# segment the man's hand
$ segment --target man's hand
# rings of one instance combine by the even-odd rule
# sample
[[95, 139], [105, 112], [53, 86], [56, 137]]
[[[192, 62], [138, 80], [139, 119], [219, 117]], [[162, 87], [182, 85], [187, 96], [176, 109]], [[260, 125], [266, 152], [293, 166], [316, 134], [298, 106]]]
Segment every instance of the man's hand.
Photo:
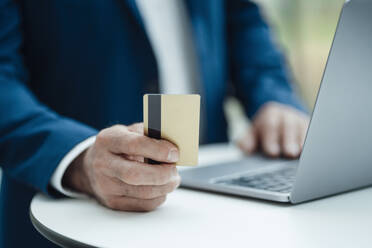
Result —
[[[143, 124], [135, 124], [130, 126], [117, 125], [103, 130], [97, 135], [95, 143], [75, 160], [69, 167], [64, 176], [63, 181], [64, 185], [70, 188], [93, 196], [102, 204], [112, 209], [127, 211], [149, 211], [154, 209], [164, 202], [167, 194], [171, 192], [179, 186], [180, 182], [180, 177], [175, 166], [171, 163], [177, 162], [179, 155], [177, 147], [165, 140], [158, 140], [147, 137], [143, 135]], [[144, 162], [144, 157], [152, 159], [164, 163], [159, 165], [150, 165]]]
[[249, 154], [253, 152], [259, 147], [267, 156], [276, 157], [282, 155], [291, 158], [297, 158], [301, 153], [303, 145], [309, 122], [309, 117], [301, 112], [291, 107], [277, 103], [270, 102], [264, 105], [257, 113], [252, 122], [252, 126], [243, 139], [238, 142], [239, 147], [246, 153]]

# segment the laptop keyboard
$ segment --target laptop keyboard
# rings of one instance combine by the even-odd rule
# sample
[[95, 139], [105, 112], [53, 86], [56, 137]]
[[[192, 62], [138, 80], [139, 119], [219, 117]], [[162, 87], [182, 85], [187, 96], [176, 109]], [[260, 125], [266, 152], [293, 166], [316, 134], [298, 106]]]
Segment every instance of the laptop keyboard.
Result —
[[236, 186], [246, 187], [270, 191], [285, 193], [289, 193], [292, 188], [295, 176], [296, 171], [296, 167], [294, 166], [283, 169], [274, 171], [266, 172], [258, 174], [242, 175], [237, 176], [237, 177], [217, 180], [215, 183], [220, 184]]

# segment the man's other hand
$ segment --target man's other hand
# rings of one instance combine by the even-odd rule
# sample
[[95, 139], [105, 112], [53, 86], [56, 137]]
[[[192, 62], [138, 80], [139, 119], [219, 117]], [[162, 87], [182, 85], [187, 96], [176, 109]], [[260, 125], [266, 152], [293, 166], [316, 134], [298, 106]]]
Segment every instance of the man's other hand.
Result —
[[297, 158], [301, 153], [309, 123], [309, 117], [305, 114], [291, 107], [277, 103], [270, 102], [261, 107], [253, 119], [251, 128], [248, 131], [244, 138], [238, 141], [238, 145], [245, 153], [250, 154], [259, 148], [268, 156], [273, 157], [284, 156], [290, 158]]
[[[168, 141], [152, 139], [143, 135], [143, 125], [140, 123], [129, 126], [117, 125], [103, 130], [97, 135], [95, 143], [75, 160], [65, 173], [63, 180], [64, 185], [74, 190], [94, 196], [100, 203], [112, 209], [126, 211], [149, 211], [154, 209], [164, 202], [167, 194], [171, 192], [179, 186], [180, 182], [180, 177], [174, 164], [179, 159], [178, 148]], [[163, 164], [155, 165], [151, 165], [144, 162], [144, 158], [149, 158], [160, 162]]]

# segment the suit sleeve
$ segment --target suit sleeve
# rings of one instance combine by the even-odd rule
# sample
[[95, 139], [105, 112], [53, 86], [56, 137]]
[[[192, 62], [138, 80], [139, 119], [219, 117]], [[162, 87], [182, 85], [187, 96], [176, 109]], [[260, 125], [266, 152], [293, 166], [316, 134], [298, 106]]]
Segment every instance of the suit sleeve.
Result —
[[14, 1], [0, 0], [0, 164], [3, 168], [4, 174], [24, 184], [46, 193], [50, 193], [49, 181], [54, 171], [64, 156], [77, 144], [91, 136], [96, 135], [96, 130], [75, 121], [59, 115], [40, 103], [27, 87], [27, 70], [23, 65], [20, 51], [22, 44], [22, 37], [20, 27], [20, 17], [18, 9]]
[[231, 80], [235, 85], [238, 97], [242, 102], [245, 108], [248, 117], [252, 117], [261, 106], [266, 103], [272, 101], [290, 105], [302, 111], [306, 111], [294, 92], [285, 67], [285, 62], [282, 56], [276, 48], [271, 39], [270, 29], [263, 19], [257, 5], [247, 0], [230, 0], [226, 1], [227, 7], [227, 23], [229, 51], [229, 57], [231, 76]]

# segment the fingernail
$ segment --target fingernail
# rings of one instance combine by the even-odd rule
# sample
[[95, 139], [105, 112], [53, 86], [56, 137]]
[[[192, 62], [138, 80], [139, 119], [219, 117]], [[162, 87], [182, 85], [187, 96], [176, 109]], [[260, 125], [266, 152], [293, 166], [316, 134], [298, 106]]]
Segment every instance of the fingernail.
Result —
[[179, 158], [179, 154], [177, 150], [177, 149], [172, 148], [172, 150], [171, 148], [168, 154], [168, 161], [173, 162], [177, 162]]
[[269, 153], [274, 155], [278, 155], [280, 153], [280, 149], [279, 144], [273, 143], [271, 143], [268, 147]]
[[298, 155], [300, 151], [299, 149], [300, 149], [298, 145], [294, 143], [290, 143], [292, 144], [287, 145], [287, 149], [288, 153], [294, 156], [297, 156]]

